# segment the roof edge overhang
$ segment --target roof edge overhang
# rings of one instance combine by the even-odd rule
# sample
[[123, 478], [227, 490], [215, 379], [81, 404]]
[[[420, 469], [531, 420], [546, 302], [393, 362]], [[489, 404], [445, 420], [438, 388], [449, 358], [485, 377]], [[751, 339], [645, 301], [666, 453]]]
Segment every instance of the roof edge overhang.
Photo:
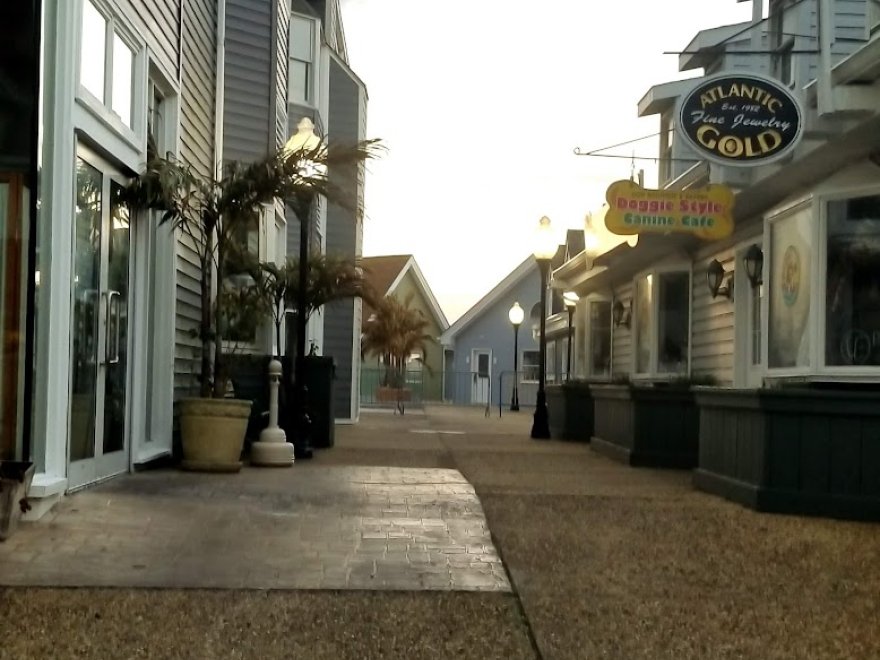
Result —
[[[703, 68], [711, 64], [713, 60], [724, 53], [726, 44], [749, 40], [751, 37], [746, 30], [754, 24], [750, 21], [704, 29], [697, 33], [679, 56], [679, 71], [688, 71]], [[735, 37], [741, 37], [731, 41]]]

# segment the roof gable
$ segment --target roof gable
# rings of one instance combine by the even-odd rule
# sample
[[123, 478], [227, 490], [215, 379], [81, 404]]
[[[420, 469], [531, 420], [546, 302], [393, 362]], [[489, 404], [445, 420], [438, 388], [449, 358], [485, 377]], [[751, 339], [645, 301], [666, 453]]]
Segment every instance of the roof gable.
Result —
[[537, 271], [537, 266], [534, 257], [530, 255], [522, 262], [498, 284], [485, 295], [450, 326], [441, 336], [441, 343], [448, 346], [452, 344], [455, 336], [467, 327], [489, 309], [504, 295], [527, 276]]
[[[448, 321], [418, 265], [413, 255], [388, 255], [386, 256], [362, 257], [361, 262], [364, 272], [367, 286], [374, 295], [381, 297], [392, 295], [408, 273], [412, 274], [417, 288], [420, 292], [437, 325], [441, 330], [445, 330], [449, 325]], [[362, 323], [366, 323], [374, 312], [374, 308], [370, 305], [368, 301], [364, 301]]]

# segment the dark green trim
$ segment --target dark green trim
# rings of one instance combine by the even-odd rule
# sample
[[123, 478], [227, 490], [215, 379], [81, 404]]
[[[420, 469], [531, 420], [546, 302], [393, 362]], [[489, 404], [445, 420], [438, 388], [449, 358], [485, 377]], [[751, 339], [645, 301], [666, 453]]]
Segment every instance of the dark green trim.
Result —
[[700, 411], [699, 469], [694, 474], [694, 486], [757, 510], [867, 520], [880, 520], [880, 392], [809, 389], [759, 390], [728, 390], [697, 388], [696, 398]]

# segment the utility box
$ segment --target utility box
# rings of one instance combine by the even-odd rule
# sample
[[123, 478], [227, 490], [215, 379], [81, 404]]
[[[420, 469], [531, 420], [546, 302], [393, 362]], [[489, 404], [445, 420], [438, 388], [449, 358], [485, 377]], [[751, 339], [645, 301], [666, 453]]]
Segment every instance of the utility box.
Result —
[[335, 378], [335, 366], [333, 358], [329, 356], [306, 356], [303, 365], [305, 385], [308, 389], [307, 406], [311, 422], [311, 446], [315, 448], [329, 448], [334, 445], [335, 437], [335, 421], [333, 415], [333, 382]]

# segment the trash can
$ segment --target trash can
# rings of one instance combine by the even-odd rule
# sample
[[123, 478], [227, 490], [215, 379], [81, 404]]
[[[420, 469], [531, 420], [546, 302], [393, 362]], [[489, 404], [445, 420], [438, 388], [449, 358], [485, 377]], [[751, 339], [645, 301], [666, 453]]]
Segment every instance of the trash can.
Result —
[[308, 389], [307, 406], [311, 421], [311, 446], [315, 448], [328, 448], [334, 446], [335, 428], [335, 422], [333, 412], [333, 381], [335, 377], [335, 366], [332, 356], [306, 356], [303, 365], [305, 383]]

